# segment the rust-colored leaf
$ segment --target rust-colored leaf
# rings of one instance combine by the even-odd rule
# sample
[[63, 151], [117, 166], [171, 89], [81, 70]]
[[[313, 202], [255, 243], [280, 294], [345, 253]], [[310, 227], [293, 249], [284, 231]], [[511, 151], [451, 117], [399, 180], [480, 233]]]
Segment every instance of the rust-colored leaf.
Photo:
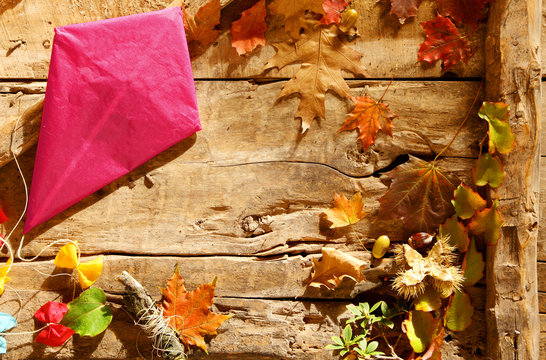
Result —
[[277, 44], [277, 54], [265, 65], [264, 70], [270, 69], [275, 67], [280, 69], [292, 63], [301, 63], [301, 67], [296, 74], [283, 88], [278, 98], [297, 93], [301, 94], [301, 100], [295, 116], [302, 119], [302, 132], [306, 132], [315, 117], [324, 118], [325, 112], [324, 100], [326, 91], [332, 90], [342, 98], [349, 96], [349, 88], [343, 77], [341, 70], [347, 70], [355, 74], [366, 74], [365, 70], [360, 63], [361, 54], [344, 44], [338, 37], [338, 30], [335, 25], [316, 27], [317, 21], [308, 20], [300, 40], [295, 43], [289, 42]]
[[456, 24], [461, 24], [463, 23], [475, 28], [479, 25], [479, 21], [484, 18], [485, 12], [485, 5], [493, 0], [436, 0], [439, 13], [444, 16], [449, 16], [454, 20]]
[[231, 27], [232, 46], [234, 47], [239, 55], [243, 55], [253, 50], [259, 46], [264, 46], [266, 42], [265, 33], [267, 25], [265, 20], [266, 12], [265, 0], [261, 0], [249, 9], [243, 12], [240, 19], [234, 22]]
[[322, 4], [325, 15], [321, 18], [320, 23], [325, 25], [334, 24], [339, 25], [341, 19], [342, 13], [348, 5], [349, 5], [350, 1], [340, 0], [323, 0]]
[[182, 342], [187, 345], [196, 345], [206, 352], [207, 348], [204, 340], [204, 336], [209, 335], [217, 335], [216, 330], [223, 322], [231, 317], [231, 315], [222, 315], [213, 313], [210, 309], [213, 303], [216, 279], [212, 283], [202, 285], [189, 293], [184, 286], [184, 281], [179, 272], [177, 264], [173, 275], [168, 281], [167, 288], [162, 289], [163, 299], [161, 304], [164, 317], [168, 319], [169, 325], [177, 331]]
[[211, 0], [199, 8], [194, 17], [183, 7], [183, 12], [184, 24], [189, 51], [191, 58], [197, 57], [206, 51], [207, 48], [215, 42], [219, 35], [219, 31], [214, 28], [220, 23], [220, 14], [221, 8], [219, 0]]
[[372, 144], [374, 144], [379, 130], [392, 137], [392, 121], [397, 115], [390, 111], [388, 105], [380, 101], [374, 101], [370, 96], [349, 97], [355, 104], [354, 108], [347, 118], [343, 126], [337, 131], [352, 130], [358, 127], [359, 133], [359, 138], [362, 142], [364, 151]]
[[324, 286], [333, 291], [342, 281], [344, 277], [348, 277], [356, 281], [363, 281], [365, 278], [361, 272], [366, 264], [365, 262], [350, 255], [342, 252], [333, 248], [328, 248], [324, 247], [322, 250], [322, 258], [320, 261], [314, 258], [313, 259], [313, 271], [309, 282], [309, 286], [317, 287]]
[[331, 228], [344, 227], [355, 223], [362, 219], [366, 214], [363, 210], [364, 203], [360, 192], [358, 192], [349, 200], [343, 195], [335, 194], [334, 201], [334, 208], [324, 210], [327, 220], [333, 224], [329, 227]]
[[404, 24], [406, 20], [412, 17], [415, 17], [418, 9], [422, 1], [423, 0], [390, 0], [391, 5], [391, 9], [390, 13], [398, 18], [400, 23]]
[[426, 35], [425, 41], [420, 46], [418, 54], [418, 61], [423, 61], [431, 64], [441, 59], [443, 63], [443, 72], [447, 71], [456, 64], [462, 60], [466, 65], [473, 52], [470, 43], [465, 36], [461, 36], [457, 29], [450, 19], [439, 14], [436, 19], [421, 23]]
[[304, 23], [302, 21], [302, 16], [307, 11], [311, 11], [317, 14], [325, 14], [321, 0], [273, 0], [268, 6], [269, 10], [272, 15], [280, 15], [284, 16], [284, 23], [285, 31], [290, 34], [291, 38], [295, 40], [300, 39], [300, 30], [304, 27]]
[[453, 176], [446, 174], [434, 164], [410, 156], [410, 161], [399, 166], [394, 170], [385, 175], [393, 181], [386, 194], [380, 198], [380, 216], [387, 218], [393, 218], [400, 219], [409, 233], [424, 231], [434, 233], [436, 229], [446, 218], [454, 213], [454, 209], [450, 201], [457, 186], [460, 182]]

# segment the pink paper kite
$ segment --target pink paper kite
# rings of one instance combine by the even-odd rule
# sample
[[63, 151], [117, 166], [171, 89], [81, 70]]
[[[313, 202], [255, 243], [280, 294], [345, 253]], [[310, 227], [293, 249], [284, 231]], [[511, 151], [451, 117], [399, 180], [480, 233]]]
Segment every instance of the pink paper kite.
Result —
[[56, 28], [41, 126], [24, 233], [61, 212], [85, 197], [134, 169], [154, 156], [201, 129], [190, 62], [180, 8], [175, 7], [158, 11], [87, 23], [70, 25]]

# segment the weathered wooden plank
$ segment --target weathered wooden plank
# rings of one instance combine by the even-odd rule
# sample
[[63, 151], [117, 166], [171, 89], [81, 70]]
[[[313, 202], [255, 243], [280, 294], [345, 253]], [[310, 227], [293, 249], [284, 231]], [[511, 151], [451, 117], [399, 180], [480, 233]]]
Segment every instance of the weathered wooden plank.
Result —
[[546, 263], [544, 262], [539, 262], [541, 261], [537, 262], [538, 286], [537, 284], [538, 291], [546, 292]]
[[539, 311], [541, 313], [546, 313], [546, 292], [540, 292], [538, 293]]
[[509, 200], [501, 202], [504, 224], [501, 238], [496, 246], [487, 251], [487, 356], [497, 359], [539, 359], [539, 332], [536, 261], [537, 257], [538, 210], [540, 184], [539, 180], [541, 87], [540, 41], [542, 12], [542, 0], [528, 0], [522, 1], [498, 0], [490, 4], [486, 46], [486, 96], [487, 100], [502, 101], [511, 105], [513, 109], [510, 120], [516, 139], [516, 150], [502, 158], [507, 176], [504, 186], [500, 187], [495, 196]]
[[[326, 120], [313, 123], [310, 130], [304, 135], [300, 135], [300, 121], [292, 119], [297, 106], [295, 98], [276, 104], [276, 96], [285, 82], [263, 85], [255, 85], [245, 82], [198, 81], [196, 85], [200, 115], [204, 130], [199, 133], [186, 154], [187, 161], [212, 163], [222, 165], [276, 161], [309, 162], [322, 163], [354, 176], [366, 176], [391, 164], [398, 155], [410, 153], [420, 156], [430, 156], [439, 151], [448, 143], [472, 102], [479, 88], [479, 82], [427, 82], [401, 81], [393, 83], [384, 99], [399, 117], [394, 120], [393, 138], [380, 133], [376, 144], [364, 153], [355, 131], [337, 133], [351, 105], [332, 95], [326, 97]], [[44, 91], [45, 83], [35, 82], [30, 84], [14, 83], [1, 84], [4, 94], [0, 94], [0, 114], [5, 114], [5, 118], [0, 118], [0, 128], [8, 130], [13, 127], [18, 115], [27, 107], [39, 99], [38, 91]], [[483, 122], [475, 116], [470, 119], [445, 155], [461, 157], [477, 157], [478, 143], [486, 129]], [[380, 98], [388, 83], [379, 81], [350, 81], [354, 95], [362, 94], [365, 88], [375, 98]], [[37, 141], [35, 118], [30, 117], [16, 137], [16, 143], [27, 148]], [[0, 141], [0, 166], [11, 158], [7, 152], [10, 137], [2, 137]], [[22, 96], [7, 92], [30, 92]]]
[[[0, 7], [0, 53], [5, 54], [20, 40], [24, 42], [0, 61], [0, 78], [46, 79], [47, 75], [54, 27], [74, 23], [84, 22], [159, 9], [165, 6], [169, 0], [125, 0], [121, 1], [107, 0], [43, 0], [23, 1], [11, 0], [8, 5]], [[425, 2], [421, 6], [417, 17], [402, 26], [394, 17], [390, 16], [385, 5], [371, 1], [357, 1], [352, 5], [359, 13], [358, 27], [361, 37], [354, 41], [354, 48], [363, 53], [363, 63], [368, 69], [370, 76], [377, 78], [390, 78], [395, 72], [398, 77], [437, 77], [442, 75], [439, 63], [432, 67], [416, 64], [419, 45], [425, 38], [419, 22], [433, 19], [436, 15], [435, 5], [431, 2]], [[271, 44], [256, 51], [250, 56], [240, 57], [231, 46], [231, 38], [227, 30], [206, 53], [193, 61], [194, 75], [198, 78], [231, 78], [265, 76], [288, 77], [293, 75], [298, 66], [290, 66], [285, 70], [262, 74], [262, 68], [268, 59], [276, 53]], [[460, 76], [483, 76], [484, 62], [483, 50], [484, 32], [482, 28], [475, 35], [475, 46], [479, 49], [467, 66], [460, 64], [451, 71]], [[276, 39], [283, 33], [273, 27], [267, 33], [271, 41]], [[189, 1], [191, 7], [196, 7], [204, 1]]]

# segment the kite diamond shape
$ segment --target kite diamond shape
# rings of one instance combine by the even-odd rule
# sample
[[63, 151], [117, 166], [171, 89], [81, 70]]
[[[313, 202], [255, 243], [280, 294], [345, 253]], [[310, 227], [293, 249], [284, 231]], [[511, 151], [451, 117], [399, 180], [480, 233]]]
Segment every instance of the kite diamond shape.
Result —
[[152, 12], [80, 24], [69, 25], [56, 28], [41, 126], [24, 234], [94, 192], [134, 169], [151, 158], [201, 129], [190, 61], [185, 36], [181, 9], [177, 7]]

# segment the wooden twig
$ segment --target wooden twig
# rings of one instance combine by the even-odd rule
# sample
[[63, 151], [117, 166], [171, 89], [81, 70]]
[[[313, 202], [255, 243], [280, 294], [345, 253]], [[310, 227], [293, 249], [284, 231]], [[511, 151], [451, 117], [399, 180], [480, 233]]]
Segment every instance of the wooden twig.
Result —
[[[136, 319], [138, 325], [143, 326], [147, 324], [141, 320], [144, 318], [152, 315], [158, 310], [155, 302], [144, 287], [125, 271], [117, 279], [124, 284], [127, 292], [123, 297], [124, 309]], [[185, 359], [184, 346], [179, 339], [178, 335], [174, 329], [167, 327], [161, 334], [157, 335], [156, 342], [161, 349], [163, 358], [167, 360], [178, 360]], [[148, 333], [147, 336], [155, 336]]]

